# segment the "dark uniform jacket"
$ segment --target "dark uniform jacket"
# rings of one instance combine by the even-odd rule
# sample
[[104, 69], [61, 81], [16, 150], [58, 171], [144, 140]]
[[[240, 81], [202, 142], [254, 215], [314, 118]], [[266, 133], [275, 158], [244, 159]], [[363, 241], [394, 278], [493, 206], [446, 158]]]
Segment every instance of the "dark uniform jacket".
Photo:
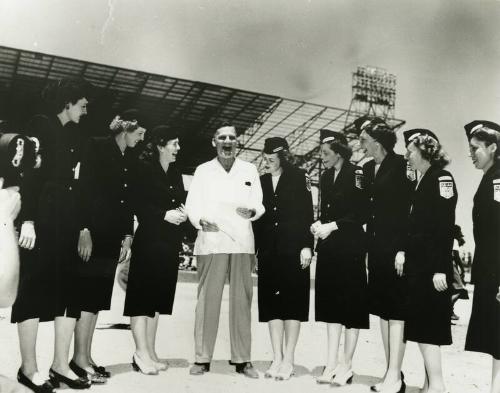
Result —
[[363, 173], [361, 168], [345, 161], [334, 183], [334, 168], [326, 170], [321, 177], [320, 182], [321, 202], [320, 221], [323, 223], [336, 222], [338, 230], [334, 231], [324, 240], [319, 239], [316, 247], [317, 251], [324, 251], [345, 254], [353, 254], [366, 252], [366, 235], [362, 226], [366, 222], [367, 204], [368, 203], [366, 191], [364, 189]]
[[473, 219], [473, 229], [475, 244], [475, 250], [472, 268], [472, 280], [476, 283], [489, 283], [500, 286], [500, 164], [497, 162], [484, 174], [474, 198], [474, 204], [472, 213]]
[[370, 161], [363, 165], [363, 170], [367, 192], [370, 198], [367, 228], [367, 233], [369, 240], [369, 251], [386, 254], [394, 254], [405, 249], [410, 202], [414, 184], [408, 178], [406, 173], [407, 167], [406, 160], [400, 155], [391, 152], [384, 158], [375, 176], [375, 160]]
[[141, 163], [140, 169], [134, 183], [134, 211], [137, 216], [139, 224], [134, 241], [134, 245], [139, 242], [148, 241], [152, 242], [159, 241], [168, 243], [170, 246], [170, 251], [174, 253], [178, 253], [181, 247], [181, 243], [186, 223], [179, 226], [169, 223], [164, 219], [167, 211], [175, 209], [185, 203], [186, 193], [183, 186], [182, 175], [175, 163], [171, 163], [166, 173], [163, 169], [160, 163], [157, 161], [150, 163]]
[[81, 189], [79, 203], [80, 222], [79, 229], [87, 228], [90, 232], [93, 244], [92, 256], [108, 256], [113, 257], [118, 256], [122, 240], [126, 234], [133, 235], [133, 218], [131, 196], [131, 178], [137, 166], [137, 159], [132, 149], [127, 148], [123, 155], [113, 136], [99, 138], [92, 138], [86, 146], [82, 159], [80, 169], [80, 179]]
[[455, 209], [457, 201], [457, 192], [454, 180], [449, 171], [431, 166], [422, 178], [413, 194], [409, 220], [408, 239], [405, 268], [407, 275], [427, 275], [431, 276], [435, 273], [444, 273], [451, 277], [452, 270], [453, 229], [455, 221]]
[[24, 220], [33, 219], [36, 227], [41, 227], [45, 230], [56, 230], [65, 236], [65, 229], [77, 230], [76, 197], [78, 193], [78, 164], [80, 160], [82, 141], [77, 132], [77, 125], [70, 122], [63, 127], [57, 116], [36, 115], [28, 125], [28, 134], [38, 138], [41, 146], [42, 164], [40, 169], [30, 172], [33, 177], [26, 180], [28, 184], [25, 190], [28, 194], [35, 195], [37, 200], [24, 208]]
[[302, 248], [308, 247], [313, 249], [314, 239], [310, 231], [310, 227], [313, 221], [313, 207], [309, 181], [304, 170], [293, 167], [288, 167], [282, 172], [275, 191], [273, 187], [271, 174], [265, 174], [260, 177], [261, 185], [263, 192], [263, 204], [265, 208], [265, 213], [260, 219], [254, 222], [254, 232], [257, 252], [262, 255], [275, 253], [289, 255], [297, 255]]

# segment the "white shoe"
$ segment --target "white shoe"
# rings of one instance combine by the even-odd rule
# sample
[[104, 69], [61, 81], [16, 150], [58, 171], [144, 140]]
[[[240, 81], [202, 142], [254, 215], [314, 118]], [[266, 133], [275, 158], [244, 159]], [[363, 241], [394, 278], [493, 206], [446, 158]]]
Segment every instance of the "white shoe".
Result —
[[335, 368], [331, 369], [324, 368], [322, 375], [316, 378], [316, 382], [319, 384], [330, 384], [335, 376], [339, 368], [338, 364]]
[[270, 366], [267, 370], [264, 375], [265, 378], [275, 378], [278, 372], [281, 365], [281, 363], [276, 363], [273, 361]]
[[281, 381], [288, 380], [295, 374], [293, 365], [288, 364], [282, 364], [280, 367], [279, 371], [276, 375], [275, 379]]
[[331, 382], [332, 386], [344, 386], [348, 384], [351, 384], [353, 379], [353, 373], [352, 368], [348, 368], [342, 367], [337, 372], [337, 373]]

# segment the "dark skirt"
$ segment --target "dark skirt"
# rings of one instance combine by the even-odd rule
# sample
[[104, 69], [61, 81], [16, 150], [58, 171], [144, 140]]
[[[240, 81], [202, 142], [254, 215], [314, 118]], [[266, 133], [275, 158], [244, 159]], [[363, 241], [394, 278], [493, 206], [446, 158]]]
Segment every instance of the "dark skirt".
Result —
[[78, 282], [76, 271], [78, 234], [77, 229], [56, 221], [50, 225], [40, 225], [37, 229], [38, 250], [31, 255], [27, 256], [28, 251], [23, 250], [21, 258], [23, 262], [22, 285], [12, 319], [13, 322], [20, 322], [27, 319], [38, 318], [42, 321], [49, 321], [58, 316], [66, 316], [72, 318], [80, 318], [80, 308], [77, 282]]
[[494, 359], [500, 360], [500, 302], [495, 298], [498, 291], [498, 286], [491, 284], [486, 284], [476, 283], [474, 291], [473, 300], [472, 311], [466, 339], [465, 350], [485, 353], [491, 355]]
[[155, 313], [171, 315], [174, 301], [178, 274], [179, 256], [179, 246], [167, 242], [163, 239], [146, 239], [140, 234], [134, 241], [127, 285], [124, 312], [124, 316], [145, 316], [154, 317]]
[[57, 293], [56, 289], [58, 284], [56, 277], [56, 271], [53, 266], [44, 264], [40, 256], [40, 250], [38, 245], [32, 250], [27, 250], [20, 247], [20, 269], [18, 293], [16, 300], [12, 307], [11, 318], [11, 323], [18, 323], [30, 319], [38, 318], [42, 322], [54, 320], [56, 312], [54, 306], [57, 302]]
[[258, 298], [259, 322], [267, 322], [274, 319], [289, 320], [307, 321], [309, 312], [310, 276], [310, 268], [302, 269], [300, 263], [300, 255], [268, 255], [259, 255], [258, 262]]
[[110, 309], [117, 263], [119, 255], [112, 257], [103, 257], [95, 256], [91, 257], [89, 261], [85, 262], [81, 260], [77, 262], [77, 292], [79, 296], [78, 302], [82, 311], [89, 312], [95, 314], [101, 311]]
[[371, 314], [376, 315], [385, 320], [404, 320], [406, 315], [405, 311], [407, 307], [407, 284], [405, 276], [398, 276], [395, 269], [395, 253], [390, 253], [370, 252], [368, 258], [368, 265], [369, 269], [368, 280], [369, 308]]
[[56, 275], [56, 293], [55, 316], [64, 316], [72, 318], [79, 318], [81, 309], [80, 300], [80, 296], [78, 292], [78, 284], [77, 265], [79, 258], [77, 250], [79, 232], [73, 228], [66, 228], [62, 227], [53, 238], [49, 239], [44, 236], [41, 240], [41, 250], [42, 258], [46, 264], [55, 263], [57, 272]]
[[[442, 292], [437, 291], [434, 287], [433, 280], [433, 275], [412, 275], [407, 278], [408, 282], [408, 310], [405, 321], [404, 340], [436, 345], [448, 345], [452, 343], [451, 328], [451, 314], [452, 310], [451, 301], [451, 290], [449, 289]], [[450, 288], [450, 282], [447, 287]]]
[[364, 255], [344, 253], [327, 253], [319, 251], [317, 261], [315, 283], [315, 317], [316, 321], [341, 324], [348, 328], [369, 329], [369, 318], [367, 292], [367, 283], [366, 270], [364, 262]]

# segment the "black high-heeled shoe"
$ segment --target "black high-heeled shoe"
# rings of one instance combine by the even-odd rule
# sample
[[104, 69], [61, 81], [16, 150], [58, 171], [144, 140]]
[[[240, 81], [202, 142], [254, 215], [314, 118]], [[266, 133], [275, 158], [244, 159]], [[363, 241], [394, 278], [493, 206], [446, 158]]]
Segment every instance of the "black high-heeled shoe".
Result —
[[98, 366], [94, 364], [91, 364], [91, 366], [96, 373], [106, 378], [110, 378], [111, 376], [111, 372], [109, 372], [106, 368], [102, 366]]
[[103, 384], [107, 383], [107, 378], [97, 373], [91, 373], [79, 366], [72, 359], [69, 364], [70, 369], [79, 377], [88, 379], [92, 384]]
[[19, 383], [25, 386], [29, 389], [36, 393], [55, 393], [54, 387], [52, 385], [49, 381], [45, 381], [43, 384], [39, 385], [35, 383], [31, 380], [25, 375], [24, 374], [20, 368], [17, 375], [17, 379]]
[[59, 388], [61, 383], [65, 384], [67, 386], [72, 389], [76, 389], [81, 390], [90, 388], [91, 382], [87, 378], [79, 377], [76, 379], [72, 379], [58, 373], [51, 368], [49, 371], [50, 381], [54, 388]]

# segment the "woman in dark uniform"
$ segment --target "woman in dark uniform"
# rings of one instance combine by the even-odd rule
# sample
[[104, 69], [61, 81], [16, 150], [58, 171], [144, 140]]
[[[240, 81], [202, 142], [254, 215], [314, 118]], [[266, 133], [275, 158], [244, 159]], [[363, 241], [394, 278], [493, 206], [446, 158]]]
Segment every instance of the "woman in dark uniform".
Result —
[[130, 253], [133, 230], [133, 215], [131, 205], [131, 178], [138, 161], [133, 149], [144, 138], [145, 130], [139, 123], [140, 118], [137, 110], [130, 109], [115, 117], [109, 127], [112, 135], [100, 138], [92, 138], [84, 151], [80, 168], [80, 233], [78, 245], [79, 256], [77, 290], [80, 296], [81, 316], [76, 325], [74, 354], [70, 367], [77, 375], [88, 378], [94, 383], [104, 383], [110, 375], [102, 366], [97, 366], [92, 359], [91, 352], [92, 339], [99, 311], [110, 309], [116, 264], [125, 260]]
[[263, 202], [266, 212], [254, 225], [256, 244], [259, 264], [258, 275], [258, 301], [260, 322], [268, 322], [271, 341], [274, 355], [272, 364], [264, 375], [269, 378], [288, 379], [293, 374], [294, 354], [300, 330], [300, 322], [308, 320], [309, 308], [310, 278], [309, 265], [312, 257], [313, 239], [309, 229], [313, 221], [313, 209], [310, 182], [304, 170], [294, 167], [286, 139], [278, 137], [265, 139], [263, 154], [266, 173], [260, 177], [263, 194]]
[[452, 343], [451, 330], [451, 294], [449, 288], [452, 281], [452, 253], [457, 193], [455, 183], [451, 174], [443, 169], [449, 162], [435, 134], [425, 129], [414, 129], [403, 132], [407, 149], [406, 158], [413, 169], [418, 171], [421, 176], [413, 193], [409, 219], [407, 244], [405, 254], [405, 271], [408, 282], [408, 312], [406, 313], [404, 339], [418, 343], [424, 360], [426, 375], [423, 392], [445, 392], [441, 363], [441, 345], [448, 345]]
[[[336, 385], [344, 385], [353, 381], [352, 361], [360, 330], [369, 328], [369, 317], [366, 293], [367, 281], [365, 264], [366, 242], [363, 226], [365, 220], [367, 204], [366, 194], [364, 190], [362, 169], [349, 162], [351, 152], [344, 134], [327, 130], [320, 130], [321, 148], [321, 159], [327, 169], [323, 174], [320, 181], [321, 209], [320, 220], [311, 225], [311, 233], [319, 238], [316, 250], [318, 254], [316, 272], [315, 305], [316, 321], [327, 322], [328, 344], [327, 362], [322, 375], [317, 379], [317, 383], [332, 383]], [[343, 325], [345, 329], [344, 364], [338, 364], [338, 350]]]
[[407, 163], [403, 156], [396, 154], [393, 149], [397, 140], [396, 133], [380, 119], [365, 120], [361, 127], [360, 142], [368, 157], [374, 158], [362, 166], [370, 200], [367, 226], [368, 244], [368, 263], [369, 271], [368, 288], [370, 303], [370, 313], [379, 316], [387, 368], [382, 382], [371, 387], [372, 391], [400, 390], [404, 383], [401, 379], [401, 366], [406, 346], [403, 341], [404, 324], [407, 296], [406, 292], [407, 288], [406, 281], [403, 275], [405, 242], [406, 238], [410, 200], [413, 187], [412, 181], [407, 177]]
[[44, 90], [42, 95], [50, 115], [36, 115], [28, 126], [28, 134], [37, 138], [40, 142], [43, 165], [26, 180], [23, 197], [34, 209], [24, 219], [32, 223], [21, 228], [21, 247], [28, 249], [33, 248], [29, 257], [23, 250], [22, 275], [19, 295], [12, 312], [12, 321], [17, 322], [22, 362], [18, 375], [19, 381], [36, 392], [51, 392], [52, 388], [39, 379], [36, 358], [36, 341], [39, 322], [55, 320], [55, 343], [54, 358], [50, 372], [52, 387], [58, 387], [60, 382], [65, 382], [69, 387], [79, 389], [87, 388], [91, 385], [87, 379], [76, 376], [68, 367], [68, 354], [76, 320], [80, 315], [74, 286], [78, 236], [76, 201], [81, 142], [74, 127], [87, 112], [86, 108], [89, 96], [89, 84], [82, 80], [61, 79], [50, 83]]
[[500, 393], [500, 240], [500, 125], [487, 121], [473, 121], [465, 126], [466, 133], [469, 140], [470, 153], [474, 166], [478, 169], [482, 170], [484, 174], [474, 198], [474, 203], [472, 215], [475, 250], [472, 268], [472, 281], [475, 285], [472, 310], [465, 346], [465, 350], [485, 353], [492, 356], [492, 376], [490, 392], [495, 393]]
[[139, 222], [132, 248], [132, 254], [125, 300], [124, 315], [131, 317], [131, 326], [136, 348], [133, 358], [134, 369], [145, 374], [157, 374], [168, 367], [158, 359], [155, 345], [159, 314], [171, 315], [174, 301], [183, 231], [181, 225], [187, 218], [184, 208], [185, 194], [181, 173], [175, 163], [180, 148], [177, 131], [162, 125], [155, 127], [152, 131], [151, 139], [141, 157], [143, 164], [134, 183], [134, 210]]

